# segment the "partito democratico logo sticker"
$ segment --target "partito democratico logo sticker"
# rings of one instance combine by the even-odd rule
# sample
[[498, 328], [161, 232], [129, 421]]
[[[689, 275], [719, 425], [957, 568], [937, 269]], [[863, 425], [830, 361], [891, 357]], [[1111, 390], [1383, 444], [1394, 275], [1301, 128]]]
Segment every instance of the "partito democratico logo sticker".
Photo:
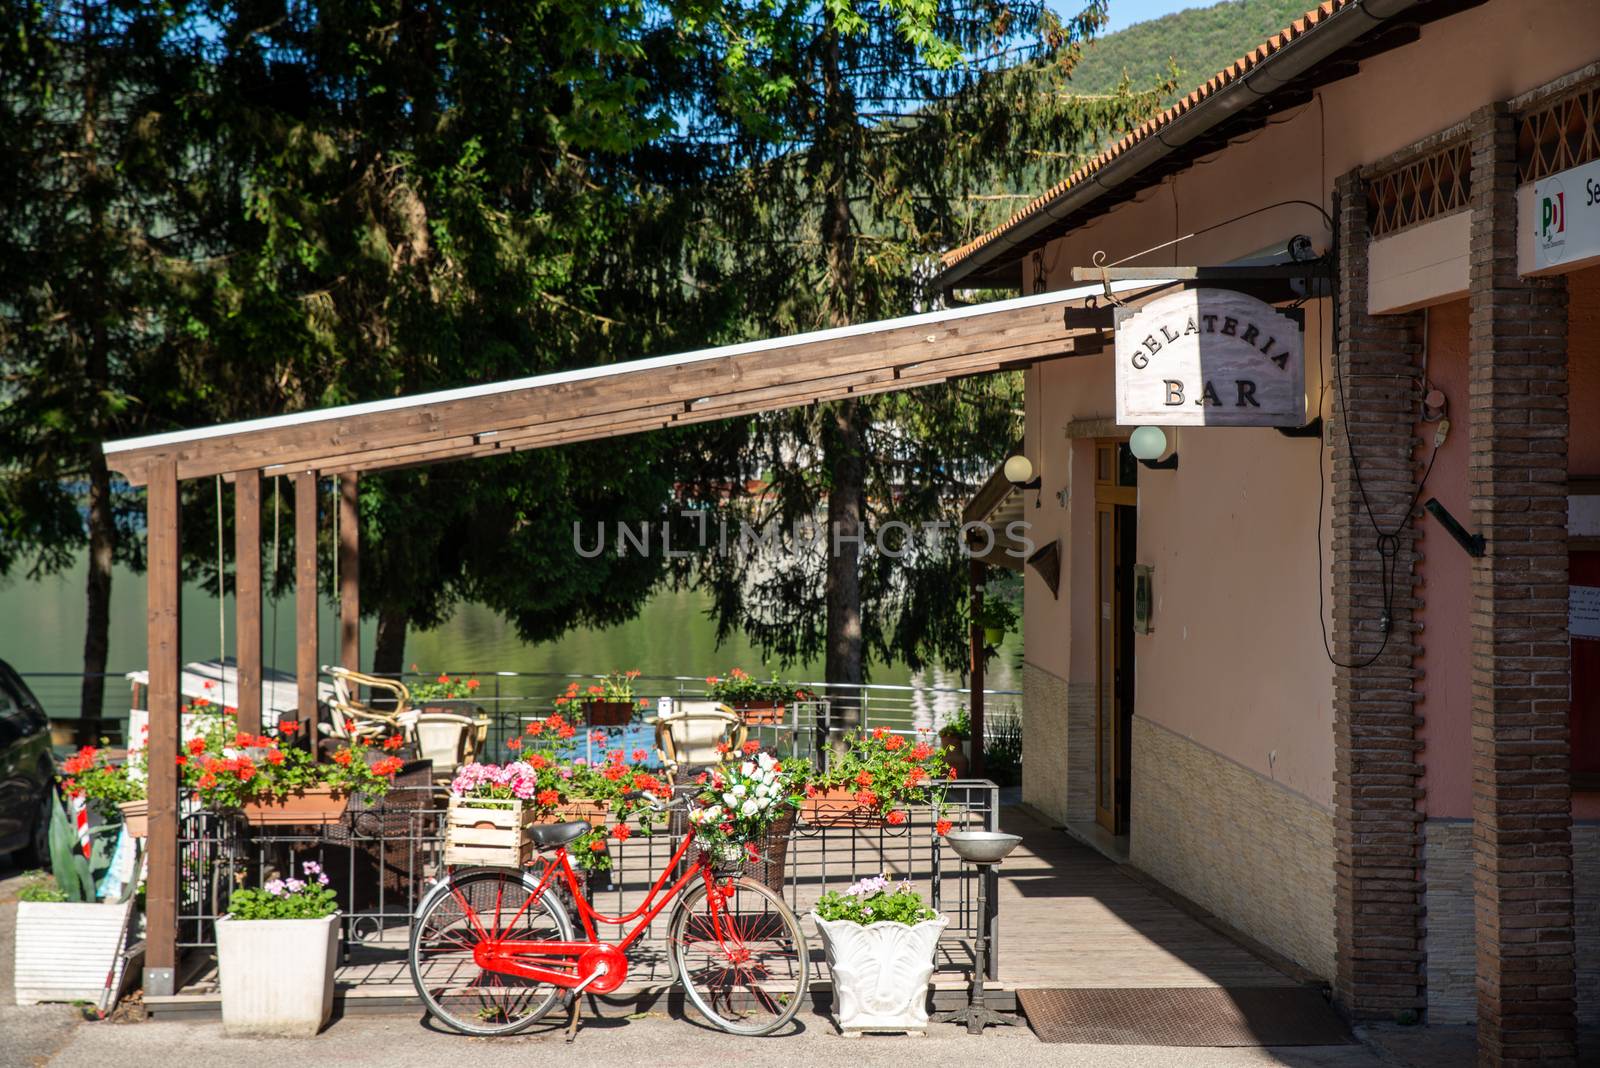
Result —
[[1541, 251], [1551, 262], [1563, 259], [1566, 242], [1566, 202], [1565, 193], [1559, 180], [1552, 180], [1541, 184], [1537, 201], [1537, 240]]

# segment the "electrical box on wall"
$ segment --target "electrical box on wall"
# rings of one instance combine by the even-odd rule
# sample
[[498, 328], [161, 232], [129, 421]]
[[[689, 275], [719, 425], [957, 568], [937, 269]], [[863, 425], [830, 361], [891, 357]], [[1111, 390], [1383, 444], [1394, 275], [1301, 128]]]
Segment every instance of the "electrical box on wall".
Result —
[[1154, 566], [1147, 564], [1135, 564], [1133, 570], [1133, 629], [1136, 634], [1148, 635], [1152, 632], [1153, 590], [1153, 580]]

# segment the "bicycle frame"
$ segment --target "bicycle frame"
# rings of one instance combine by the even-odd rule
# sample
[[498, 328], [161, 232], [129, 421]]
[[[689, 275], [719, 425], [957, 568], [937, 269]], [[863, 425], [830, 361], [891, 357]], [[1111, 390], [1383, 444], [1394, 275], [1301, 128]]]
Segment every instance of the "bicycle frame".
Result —
[[[704, 880], [716, 938], [722, 940], [722, 895], [718, 890], [712, 870], [698, 857], [675, 883], [663, 893], [669, 874], [686, 857], [694, 838], [690, 831], [656, 879], [644, 901], [629, 914], [613, 916], [598, 912], [585, 898], [565, 847], [558, 847], [553, 858], [543, 858], [544, 872], [525, 902], [506, 923], [495, 922], [499, 929], [514, 928], [527, 908], [548, 892], [559, 876], [571, 892], [586, 937], [582, 940], [522, 940], [493, 937], [479, 921], [476, 913], [452, 884], [451, 888], [479, 939], [473, 948], [474, 961], [482, 969], [573, 989], [592, 989], [597, 993], [607, 993], [626, 979], [627, 965], [626, 951], [647, 930], [651, 922], [699, 876]], [[637, 920], [637, 924], [617, 943], [601, 942], [595, 923], [621, 926]]]

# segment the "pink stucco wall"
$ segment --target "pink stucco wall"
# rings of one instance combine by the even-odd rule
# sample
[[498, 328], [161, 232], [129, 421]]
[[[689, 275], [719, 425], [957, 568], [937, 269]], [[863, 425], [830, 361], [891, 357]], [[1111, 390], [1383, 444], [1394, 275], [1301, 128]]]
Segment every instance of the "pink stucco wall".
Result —
[[[1286, 439], [1269, 430], [1191, 429], [1172, 433], [1182, 458], [1177, 472], [1141, 472], [1138, 560], [1156, 565], [1155, 634], [1137, 641], [1138, 713], [1328, 806], [1332, 793], [1331, 668], [1322, 645], [1315, 546], [1319, 483], [1315, 442]], [[1496, 0], [1422, 28], [1422, 42], [1364, 61], [1360, 76], [1325, 85], [1311, 102], [1058, 240], [1040, 253], [1049, 289], [1069, 287], [1071, 267], [1089, 265], [1098, 250], [1113, 260], [1220, 223], [1217, 229], [1133, 261], [1144, 264], [1221, 264], [1281, 244], [1298, 232], [1325, 248], [1330, 236], [1316, 207], [1291, 202], [1241, 220], [1238, 215], [1277, 202], [1304, 200], [1330, 211], [1334, 178], [1468, 118], [1476, 107], [1538, 87], [1589, 63], [1600, 34], [1600, 5], [1585, 0]], [[1092, 682], [1092, 520], [1093, 478], [1086, 446], [1067, 464], [1066, 421], [1113, 412], [1109, 356], [1056, 360], [1029, 379], [1029, 441], [1045, 464], [1045, 494], [1037, 520], [1069, 534], [1062, 598], [1054, 602], [1030, 576], [1026, 612], [1027, 660], [1080, 682]], [[1430, 649], [1425, 757], [1439, 793], [1429, 815], [1464, 815], [1462, 785], [1470, 786], [1464, 689], [1447, 649], [1461, 644], [1466, 615], [1463, 586], [1447, 544], [1429, 535]], [[1451, 405], [1455, 426], [1428, 489], [1464, 516], [1465, 399]], [[1464, 371], [1460, 310], [1437, 309], [1430, 339], [1430, 374], [1448, 382]], [[1308, 304], [1308, 392], [1312, 408], [1328, 412], [1325, 359], [1328, 337], [1319, 302]], [[1600, 374], [1586, 366], [1573, 371], [1574, 411], [1582, 398], [1600, 411]], [[1600, 473], [1600, 438], [1573, 441], [1573, 466]], [[1072, 508], [1061, 510], [1053, 498], [1070, 475]], [[1574, 335], [1600, 336], [1600, 313], [1586, 326], [1574, 323]]]

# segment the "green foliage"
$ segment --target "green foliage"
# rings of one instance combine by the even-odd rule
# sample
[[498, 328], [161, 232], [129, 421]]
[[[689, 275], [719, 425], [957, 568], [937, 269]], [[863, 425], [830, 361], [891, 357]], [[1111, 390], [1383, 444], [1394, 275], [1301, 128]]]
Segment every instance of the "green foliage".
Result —
[[1134, 84], [1144, 84], [1174, 75], [1175, 88], [1163, 98], [1163, 105], [1170, 104], [1303, 15], [1311, 5], [1307, 0], [1223, 0], [1217, 3], [1204, 4], [1135, 25], [1096, 40], [1086, 47], [1072, 77], [1073, 89], [1084, 94], [1114, 93], [1125, 76]]
[[90, 876], [88, 859], [84, 857], [78, 843], [77, 836], [61, 800], [58, 796], [54, 801], [48, 840], [53, 878], [63, 901], [90, 902], [95, 901], [94, 886]]
[[47, 903], [66, 902], [66, 896], [50, 877], [41, 872], [25, 873], [29, 880], [20, 887], [17, 892], [18, 900], [23, 901]]
[[864, 925], [880, 922], [888, 922], [909, 925], [938, 918], [938, 913], [925, 905], [909, 880], [892, 885], [886, 875], [860, 880], [843, 891], [828, 891], [821, 895], [813, 910], [819, 918], [829, 921], [846, 921]]
[[1021, 769], [1023, 757], [1023, 725], [1020, 716], [1008, 715], [995, 717], [985, 721], [984, 775], [1000, 786], [1018, 785], [1021, 781]]
[[307, 861], [302, 866], [302, 878], [277, 878], [270, 880], [258, 889], [242, 889], [234, 892], [229, 900], [228, 912], [232, 919], [243, 921], [283, 919], [320, 919], [334, 914], [338, 909], [335, 892], [330, 888], [330, 880], [317, 863]]

